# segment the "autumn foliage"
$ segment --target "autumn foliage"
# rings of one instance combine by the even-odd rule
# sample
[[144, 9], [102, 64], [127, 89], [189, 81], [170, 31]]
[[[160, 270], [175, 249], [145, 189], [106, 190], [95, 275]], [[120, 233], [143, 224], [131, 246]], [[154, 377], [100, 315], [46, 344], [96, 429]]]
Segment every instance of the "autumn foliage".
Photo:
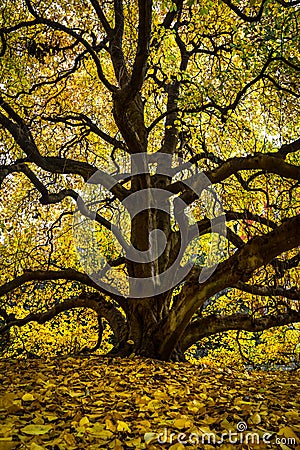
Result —
[[4, 420], [0, 426], [0, 444], [2, 449], [27, 448], [34, 450], [42, 450], [54, 447], [64, 450], [107, 449], [123, 450], [128, 449], [165, 449], [174, 450], [195, 449], [213, 450], [216, 446], [222, 450], [265, 449], [300, 450], [300, 438], [299, 393], [297, 387], [299, 372], [251, 372], [212, 368], [206, 369], [187, 363], [169, 363], [138, 358], [126, 359], [117, 358], [108, 365], [107, 360], [92, 356], [88, 358], [75, 358], [44, 360], [30, 360], [14, 362], [0, 362], [0, 371], [3, 375], [0, 390], [0, 417]]
[[300, 216], [299, 57], [299, 1], [164, 0], [66, 1], [4, 0], [1, 5], [0, 46], [0, 174], [1, 194], [0, 219], [0, 349], [4, 357], [96, 352], [119, 356], [139, 355], [164, 360], [202, 357], [207, 364], [213, 361], [238, 364], [299, 363], [300, 282], [299, 277]]

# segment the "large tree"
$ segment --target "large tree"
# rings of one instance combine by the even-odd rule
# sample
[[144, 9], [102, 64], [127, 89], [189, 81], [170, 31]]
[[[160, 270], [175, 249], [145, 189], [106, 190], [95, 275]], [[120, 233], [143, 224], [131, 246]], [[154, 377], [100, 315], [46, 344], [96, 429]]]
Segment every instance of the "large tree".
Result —
[[[112, 354], [123, 355], [134, 353], [166, 360], [181, 357], [188, 348], [205, 337], [228, 330], [259, 331], [300, 321], [299, 261], [300, 225], [299, 182], [300, 178], [299, 97], [300, 1], [266, 0], [173, 0], [106, 0], [66, 1], [4, 0], [1, 9], [0, 89], [1, 163], [0, 169], [2, 234], [1, 333], [5, 337], [12, 326], [20, 327], [31, 321], [44, 323], [64, 311], [76, 308], [92, 309], [97, 313], [101, 333], [101, 319], [105, 318], [114, 333], [115, 345]], [[10, 308], [31, 292], [23, 317], [13, 315]], [[232, 288], [227, 308], [220, 308], [220, 300]], [[52, 286], [53, 298], [44, 298], [46, 285]], [[84, 270], [74, 256], [73, 240]]]

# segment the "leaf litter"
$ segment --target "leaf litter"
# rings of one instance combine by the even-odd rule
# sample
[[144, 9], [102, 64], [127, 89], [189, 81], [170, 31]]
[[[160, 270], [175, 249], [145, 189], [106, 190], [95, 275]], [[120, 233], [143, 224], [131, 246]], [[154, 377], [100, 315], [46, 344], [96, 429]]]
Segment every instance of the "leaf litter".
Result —
[[[227, 368], [207, 368], [189, 363], [170, 363], [134, 357], [126, 359], [110, 359], [94, 356], [87, 358], [69, 358], [45, 360], [0, 360], [0, 450], [20, 449], [41, 450], [113, 449], [117, 450], [136, 449], [198, 449], [211, 450], [215, 448], [226, 449], [300, 449], [300, 419], [299, 370], [291, 372], [239, 371]], [[235, 441], [229, 440], [229, 433], [233, 433]]]

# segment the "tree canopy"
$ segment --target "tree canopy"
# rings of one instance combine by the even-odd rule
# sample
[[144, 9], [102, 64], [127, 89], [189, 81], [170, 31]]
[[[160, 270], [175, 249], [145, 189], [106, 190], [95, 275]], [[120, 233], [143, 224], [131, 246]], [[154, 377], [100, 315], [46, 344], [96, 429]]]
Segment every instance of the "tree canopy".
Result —
[[[97, 330], [98, 338], [90, 348], [100, 347], [104, 324], [108, 324], [113, 334], [112, 354], [121, 355], [139, 354], [165, 360], [181, 358], [195, 343], [230, 330], [258, 333], [280, 325], [295, 330], [300, 319], [299, 264], [300, 226], [299, 48], [300, 1], [275, 0], [205, 0], [201, 2], [190, 0], [110, 0], [65, 1], [5, 0], [1, 6], [0, 93], [1, 166], [0, 251], [2, 262], [0, 293], [0, 331], [4, 345], [9, 345], [12, 333], [27, 347], [18, 330], [30, 323], [43, 324], [62, 314], [71, 329], [76, 320]], [[80, 307], [77, 317], [70, 313]]]

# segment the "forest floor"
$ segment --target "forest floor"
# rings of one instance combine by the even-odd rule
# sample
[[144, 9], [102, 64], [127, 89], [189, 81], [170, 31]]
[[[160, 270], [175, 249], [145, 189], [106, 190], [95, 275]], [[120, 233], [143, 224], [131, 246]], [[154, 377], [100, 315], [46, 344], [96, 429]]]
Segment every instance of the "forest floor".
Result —
[[136, 449], [197, 449], [212, 450], [216, 448], [225, 449], [300, 449], [300, 413], [299, 370], [293, 372], [237, 371], [230, 369], [205, 368], [189, 363], [167, 363], [138, 358], [112, 360], [94, 356], [87, 358], [78, 358], [0, 361], [0, 450], [19, 449], [42, 450], [113, 449], [117, 450]]

